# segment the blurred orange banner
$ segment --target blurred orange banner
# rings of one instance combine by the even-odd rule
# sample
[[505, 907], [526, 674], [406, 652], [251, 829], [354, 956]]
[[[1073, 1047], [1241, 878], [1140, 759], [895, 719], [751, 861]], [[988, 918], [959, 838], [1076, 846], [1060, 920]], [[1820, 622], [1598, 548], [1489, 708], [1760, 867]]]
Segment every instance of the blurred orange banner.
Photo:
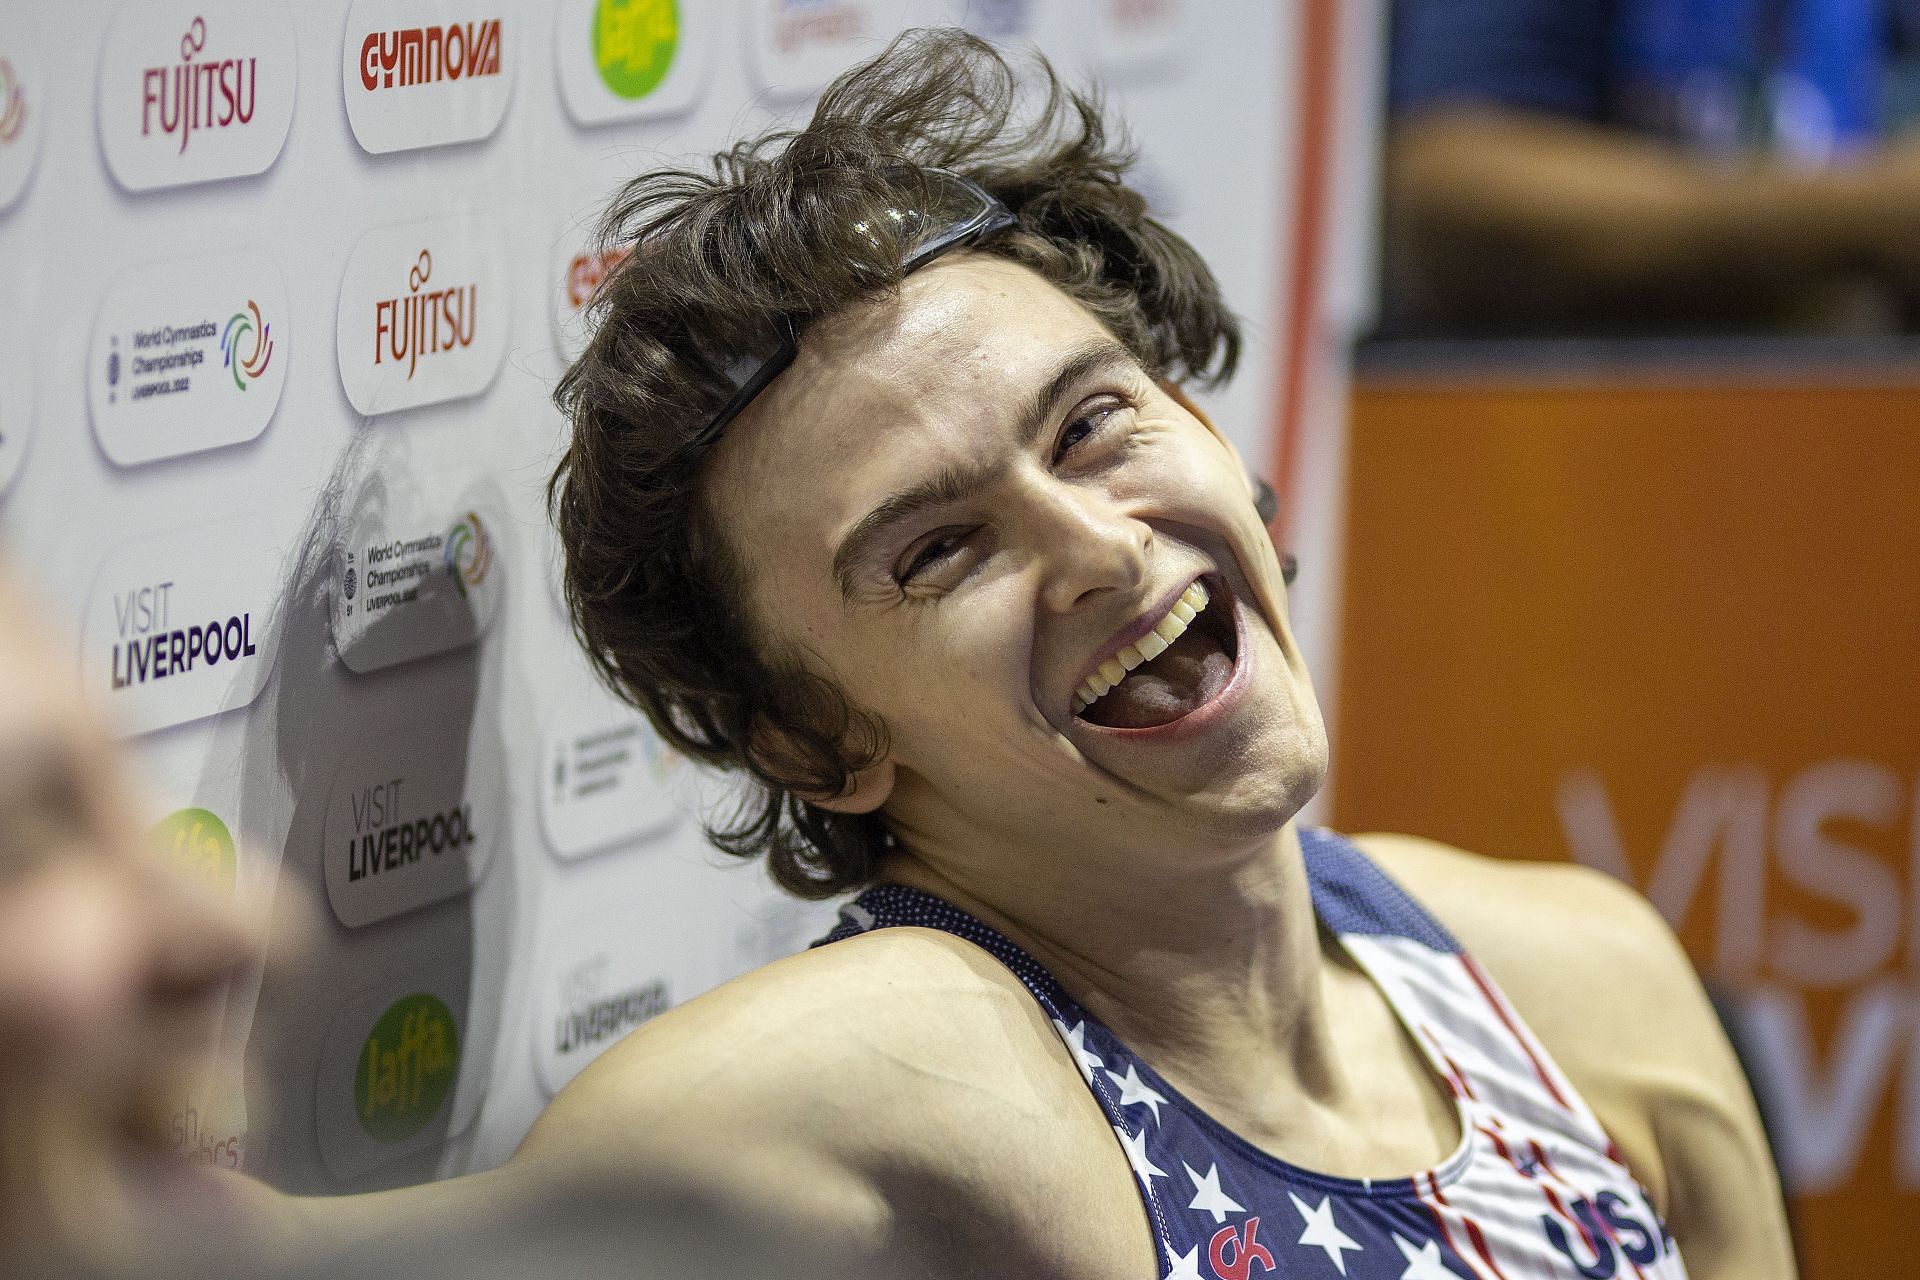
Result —
[[1920, 1237], [1920, 519], [1920, 368], [1849, 376], [1740, 369], [1611, 375], [1363, 375], [1353, 396], [1350, 507], [1332, 817], [1341, 830], [1407, 830], [1501, 857], [1578, 859], [1627, 879], [1662, 910], [1727, 1008], [1773, 1130], [1808, 1280], [1908, 1276]]

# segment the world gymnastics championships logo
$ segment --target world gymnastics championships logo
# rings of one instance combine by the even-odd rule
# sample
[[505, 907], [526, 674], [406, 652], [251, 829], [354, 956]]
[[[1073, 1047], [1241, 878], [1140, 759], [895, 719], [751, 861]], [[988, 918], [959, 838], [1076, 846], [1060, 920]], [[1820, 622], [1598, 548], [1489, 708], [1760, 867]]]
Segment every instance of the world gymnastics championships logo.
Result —
[[478, 514], [470, 510], [463, 519], [455, 524], [447, 535], [444, 546], [445, 564], [461, 596], [466, 597], [469, 587], [478, 587], [484, 582], [492, 566], [493, 552], [490, 538]]
[[[254, 300], [249, 299], [245, 310], [235, 313], [226, 324], [220, 343], [224, 367], [230, 370], [236, 387], [245, 392], [249, 381], [256, 380], [266, 372], [273, 352], [270, 324], [263, 321], [259, 307]], [[251, 348], [245, 355], [241, 354], [242, 346], [250, 334], [252, 338]]]

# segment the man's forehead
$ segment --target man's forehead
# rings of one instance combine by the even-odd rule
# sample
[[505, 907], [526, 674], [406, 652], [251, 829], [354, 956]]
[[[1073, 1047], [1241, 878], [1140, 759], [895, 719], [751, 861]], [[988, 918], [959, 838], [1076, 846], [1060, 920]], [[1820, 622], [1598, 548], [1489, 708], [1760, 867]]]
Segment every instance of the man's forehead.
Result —
[[795, 362], [752, 407], [748, 433], [768, 445], [774, 465], [786, 465], [787, 445], [815, 454], [827, 449], [862, 455], [872, 449], [876, 432], [937, 439], [978, 419], [1011, 415], [1052, 371], [1058, 356], [1106, 333], [1096, 319], [1068, 295], [1026, 267], [984, 254], [969, 254], [938, 262], [908, 278], [897, 296], [863, 304], [816, 322], [802, 338]]

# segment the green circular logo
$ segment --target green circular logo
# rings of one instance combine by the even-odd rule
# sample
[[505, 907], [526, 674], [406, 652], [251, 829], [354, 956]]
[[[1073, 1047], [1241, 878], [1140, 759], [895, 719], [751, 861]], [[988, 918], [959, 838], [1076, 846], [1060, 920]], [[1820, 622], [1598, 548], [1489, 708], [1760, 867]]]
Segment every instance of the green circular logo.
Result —
[[356, 1114], [365, 1133], [379, 1142], [397, 1143], [418, 1133], [435, 1117], [447, 1096], [457, 1074], [459, 1051], [458, 1033], [448, 1007], [432, 994], [414, 993], [394, 1002], [374, 1025], [365, 1042], [355, 1075]]
[[167, 816], [152, 829], [151, 836], [176, 869], [193, 878], [221, 888], [231, 889], [236, 880], [236, 846], [228, 827], [217, 815], [204, 808], [183, 808]]
[[597, 0], [593, 29], [594, 60], [604, 84], [617, 95], [628, 100], [640, 99], [658, 88], [665, 78], [677, 51], [680, 33], [676, 0]]

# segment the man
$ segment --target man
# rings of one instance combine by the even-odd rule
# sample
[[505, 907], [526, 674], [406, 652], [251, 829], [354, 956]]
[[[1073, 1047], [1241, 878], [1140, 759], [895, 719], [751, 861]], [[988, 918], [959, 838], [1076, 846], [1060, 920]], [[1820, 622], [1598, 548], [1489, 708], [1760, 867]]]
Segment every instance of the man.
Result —
[[665, 1179], [793, 1238], [827, 1237], [908, 1275], [1071, 1277], [1259, 1276], [1791, 1276], [1776, 1187], [1746, 1090], [1680, 952], [1653, 914], [1620, 887], [1578, 870], [1496, 864], [1409, 839], [1367, 839], [1364, 851], [1293, 821], [1325, 774], [1326, 736], [1286, 621], [1284, 578], [1233, 449], [1179, 386], [1230, 371], [1238, 339], [1192, 249], [1147, 218], [1091, 105], [1053, 86], [1036, 126], [1013, 126], [1014, 83], [986, 47], [946, 34], [910, 39], [834, 85], [807, 130], [727, 154], [716, 176], [650, 175], [616, 199], [610, 227], [637, 243], [603, 292], [598, 334], [561, 389], [576, 430], [557, 488], [574, 615], [598, 663], [684, 751], [744, 770], [755, 789], [719, 839], [807, 894], [871, 885], [848, 910], [839, 941], [767, 967], [647, 1024], [564, 1089], [506, 1168], [449, 1183], [333, 1202], [260, 1200], [266, 1252], [320, 1239], [374, 1252], [415, 1214], [481, 1214], [561, 1174]]
[[1094, 107], [1050, 80], [1037, 123], [1013, 125], [1014, 84], [989, 49], [953, 35], [910, 38], [830, 87], [809, 127], [724, 153], [711, 173], [649, 174], [615, 199], [607, 230], [635, 250], [599, 294], [597, 334], [559, 389], [575, 435], [554, 485], [575, 623], [601, 670], [683, 751], [747, 775], [741, 812], [713, 838], [815, 896], [866, 886], [832, 944], [757, 971], [648, 1025], [587, 1070], [534, 1126], [522, 1159], [692, 1157], [740, 1195], [912, 1258], [933, 1274], [1093, 1277], [1209, 1275], [1779, 1277], [1793, 1274], [1776, 1181], [1744, 1082], [1683, 955], [1654, 912], [1618, 884], [1581, 869], [1492, 862], [1409, 838], [1340, 839], [1294, 822], [1326, 773], [1326, 735], [1286, 619], [1283, 577], [1232, 447], [1181, 388], [1231, 373], [1238, 332], [1193, 250], [1146, 217]]

